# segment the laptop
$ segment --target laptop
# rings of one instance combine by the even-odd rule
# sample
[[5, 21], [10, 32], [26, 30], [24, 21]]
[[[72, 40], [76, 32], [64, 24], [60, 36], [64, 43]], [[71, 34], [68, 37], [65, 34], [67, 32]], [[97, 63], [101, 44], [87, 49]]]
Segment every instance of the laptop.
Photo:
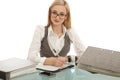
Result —
[[78, 66], [79, 68], [87, 70], [91, 72], [97, 72], [109, 74], [114, 75], [120, 76], [120, 52], [112, 50], [102, 48], [90, 46], [89, 45], [83, 54], [79, 59], [78, 62]]

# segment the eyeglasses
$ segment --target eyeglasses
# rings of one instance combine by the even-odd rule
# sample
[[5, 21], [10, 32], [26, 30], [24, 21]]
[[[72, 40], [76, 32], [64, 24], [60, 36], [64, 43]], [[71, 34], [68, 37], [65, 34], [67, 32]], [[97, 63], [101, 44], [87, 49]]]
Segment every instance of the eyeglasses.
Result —
[[62, 12], [58, 14], [57, 11], [51, 11], [51, 15], [56, 18], [58, 16], [62, 19], [63, 18], [67, 15], [66, 14]]

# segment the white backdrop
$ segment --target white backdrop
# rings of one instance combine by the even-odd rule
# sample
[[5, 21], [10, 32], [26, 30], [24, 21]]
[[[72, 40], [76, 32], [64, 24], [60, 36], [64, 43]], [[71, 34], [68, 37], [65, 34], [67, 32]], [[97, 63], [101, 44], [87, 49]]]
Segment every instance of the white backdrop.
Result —
[[[53, 0], [0, 0], [0, 60], [12, 57], [27, 58], [29, 47], [31, 43], [34, 31], [35, 31], [36, 25], [46, 25], [47, 21], [47, 15], [48, 9]], [[67, 0], [70, 6], [71, 10], [72, 21], [72, 25], [82, 40], [85, 45], [86, 46], [90, 45], [114, 50], [120, 51], [120, 40], [119, 36], [120, 32], [119, 28], [120, 26], [120, 1], [118, 0]], [[71, 52], [74, 53], [73, 49], [71, 49]]]

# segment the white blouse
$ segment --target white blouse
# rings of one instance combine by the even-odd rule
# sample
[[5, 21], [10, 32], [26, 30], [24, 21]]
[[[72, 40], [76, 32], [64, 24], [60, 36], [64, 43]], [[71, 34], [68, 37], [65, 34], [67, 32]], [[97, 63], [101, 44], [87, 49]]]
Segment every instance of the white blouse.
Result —
[[[81, 41], [78, 36], [77, 36], [72, 28], [68, 30], [63, 26], [63, 35], [60, 37], [56, 36], [58, 35], [54, 33], [51, 26], [48, 28], [48, 41], [49, 45], [54, 55], [58, 55], [58, 54], [61, 50], [64, 45], [64, 38], [66, 31], [67, 33], [68, 34], [71, 41], [71, 44], [72, 42], [77, 56], [81, 56], [81, 54], [85, 51], [85, 47], [81, 42]], [[40, 54], [41, 40], [43, 39], [45, 32], [45, 27], [43, 26], [37, 26], [36, 30], [35, 31], [31, 45], [29, 49], [28, 58], [28, 59], [37, 63], [41, 63], [43, 64], [46, 58], [47, 57], [41, 57]], [[53, 51], [54, 49], [56, 52]]]

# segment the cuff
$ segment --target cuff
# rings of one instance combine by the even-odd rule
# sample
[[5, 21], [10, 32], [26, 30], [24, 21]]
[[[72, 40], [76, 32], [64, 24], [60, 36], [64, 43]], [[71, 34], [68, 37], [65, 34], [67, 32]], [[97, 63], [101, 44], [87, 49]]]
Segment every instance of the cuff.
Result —
[[41, 57], [40, 62], [41, 64], [45, 64], [44, 63], [46, 59], [46, 57]]

